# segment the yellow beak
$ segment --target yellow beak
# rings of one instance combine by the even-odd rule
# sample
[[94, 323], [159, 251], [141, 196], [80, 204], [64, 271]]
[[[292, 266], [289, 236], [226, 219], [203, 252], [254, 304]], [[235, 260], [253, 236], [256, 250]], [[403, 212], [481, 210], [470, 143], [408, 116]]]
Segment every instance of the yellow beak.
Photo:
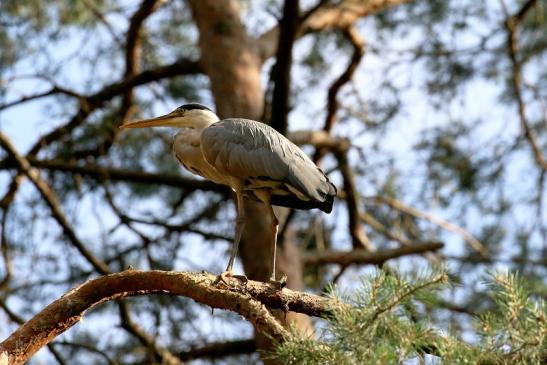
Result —
[[163, 126], [177, 126], [180, 121], [181, 117], [173, 112], [162, 116], [154, 118], [147, 119], [136, 121], [126, 122], [118, 128], [124, 129], [129, 128], [141, 128]]

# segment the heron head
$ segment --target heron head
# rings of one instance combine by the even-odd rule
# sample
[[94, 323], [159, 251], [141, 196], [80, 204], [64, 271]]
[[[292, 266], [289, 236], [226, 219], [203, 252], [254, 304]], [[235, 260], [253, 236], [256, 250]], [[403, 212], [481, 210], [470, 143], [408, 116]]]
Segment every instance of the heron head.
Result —
[[120, 128], [141, 128], [159, 126], [168, 126], [178, 128], [188, 128], [203, 129], [216, 122], [219, 120], [218, 116], [210, 109], [203, 105], [196, 103], [190, 103], [181, 106], [169, 113], [158, 117], [136, 121], [127, 122], [120, 126]]

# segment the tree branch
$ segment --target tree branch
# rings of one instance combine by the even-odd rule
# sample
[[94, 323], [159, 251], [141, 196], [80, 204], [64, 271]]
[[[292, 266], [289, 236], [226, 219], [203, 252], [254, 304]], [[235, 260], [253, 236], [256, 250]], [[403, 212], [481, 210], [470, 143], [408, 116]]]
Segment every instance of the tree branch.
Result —
[[467, 231], [464, 229], [444, 219], [431, 214], [427, 213], [406, 205], [400, 201], [395, 199], [383, 196], [376, 196], [371, 199], [374, 203], [379, 204], [377, 203], [385, 204], [395, 209], [418, 218], [425, 219], [441, 227], [446, 230], [454, 232], [461, 235], [468, 244], [477, 252], [484, 257], [488, 257], [487, 249], [483, 245], [483, 244]]
[[[227, 187], [213, 183], [209, 181], [183, 177], [179, 175], [158, 173], [152, 173], [105, 167], [98, 165], [91, 164], [81, 165], [68, 161], [55, 159], [53, 160], [42, 160], [34, 158], [28, 158], [27, 161], [33, 167], [55, 171], [59, 171], [82, 175], [101, 181], [103, 180], [120, 181], [149, 184], [158, 184], [192, 190], [196, 190], [213, 191], [221, 193], [228, 194], [229, 190]], [[16, 162], [8, 159], [0, 162], [0, 169], [18, 168]]]
[[[125, 58], [125, 69], [123, 79], [127, 79], [135, 75], [141, 68], [142, 38], [142, 34], [141, 30], [145, 20], [157, 9], [160, 3], [158, 0], [143, 0], [138, 8], [133, 15], [130, 20], [128, 29], [126, 33]], [[76, 159], [100, 156], [106, 154], [113, 144], [120, 130], [113, 123], [105, 133], [105, 139], [97, 146], [92, 149], [73, 151], [73, 157]], [[121, 105], [117, 114], [118, 124], [120, 124], [132, 114], [133, 104], [134, 88], [132, 87], [123, 92]]]
[[152, 351], [159, 362], [164, 365], [182, 365], [183, 361], [168, 350], [158, 345], [155, 337], [149, 334], [132, 319], [128, 303], [125, 301], [120, 301], [118, 305], [123, 328], [138, 339], [142, 344]]
[[445, 246], [441, 243], [433, 242], [409, 246], [405, 246], [394, 249], [387, 249], [376, 252], [372, 252], [363, 249], [344, 252], [329, 250], [314, 252], [303, 252], [302, 259], [305, 265], [313, 265], [336, 264], [343, 266], [355, 264], [369, 264], [380, 265], [391, 259], [409, 255], [422, 254], [426, 252], [438, 250]]
[[178, 356], [184, 361], [207, 358], [205, 359], [214, 359], [223, 358], [227, 356], [253, 353], [257, 350], [256, 341], [251, 338], [251, 339], [220, 342], [209, 343], [201, 347], [194, 347], [187, 351], [179, 353]]
[[49, 90], [44, 92], [22, 97], [19, 99], [0, 105], [0, 111], [31, 101], [57, 94], [61, 94], [77, 98], [82, 96], [77, 93], [67, 89], [58, 86], [54, 86]]
[[532, 150], [536, 162], [540, 168], [547, 171], [547, 161], [544, 157], [535, 135], [529, 126], [529, 122], [526, 113], [526, 107], [521, 90], [521, 86], [523, 81], [522, 68], [522, 64], [518, 56], [518, 28], [530, 9], [536, 4], [537, 0], [528, 0], [517, 13], [507, 18], [505, 25], [508, 33], [507, 42], [507, 47], [508, 53], [512, 66], [513, 73], [512, 82], [513, 91], [517, 101], [519, 118], [522, 131]]
[[53, 216], [62, 228], [65, 235], [73, 245], [88, 261], [98, 272], [104, 274], [109, 273], [108, 266], [87, 249], [83, 243], [78, 237], [63, 213], [60, 204], [56, 195], [51, 189], [39, 176], [36, 170], [33, 169], [28, 160], [19, 154], [6, 136], [0, 131], [0, 146], [6, 150], [10, 157], [14, 159], [19, 170], [27, 176], [35, 186], [50, 209]]
[[111, 99], [126, 92], [132, 88], [138, 86], [162, 79], [179, 75], [202, 73], [202, 69], [198, 61], [184, 59], [180, 59], [171, 65], [160, 66], [152, 70], [148, 70], [106, 86], [98, 92], [89, 96], [80, 97], [80, 107], [77, 113], [65, 124], [58, 127], [40, 138], [32, 147], [29, 152], [29, 155], [36, 155], [43, 147], [60, 138], [71, 131], [78, 126], [95, 110]]
[[271, 112], [270, 125], [279, 132], [285, 135], [287, 131], [288, 121], [288, 116], [290, 108], [290, 94], [291, 78], [292, 52], [298, 24], [299, 10], [299, 0], [285, 0], [284, 4], [283, 15], [279, 25], [280, 29], [280, 33], [276, 56], [276, 62], [272, 71], [272, 80], [274, 83], [274, 87], [271, 106]]
[[140, 295], [163, 294], [185, 296], [210, 307], [230, 310], [240, 314], [253, 324], [257, 331], [272, 337], [275, 341], [283, 341], [289, 334], [272, 315], [266, 307], [288, 311], [294, 311], [316, 316], [325, 315], [331, 313], [333, 306], [341, 304], [319, 296], [294, 291], [287, 289], [279, 290], [265, 283], [249, 280], [245, 286], [234, 278], [229, 280], [229, 285], [214, 285], [215, 276], [207, 273], [195, 273], [156, 271], [142, 271], [128, 270], [123, 272], [104, 276], [89, 281], [71, 290], [45, 308], [33, 318], [25, 323], [9, 337], [0, 344], [0, 358], [7, 356], [11, 365], [21, 364], [29, 359], [35, 352], [82, 319], [83, 315], [90, 309], [104, 302]]
[[[300, 23], [296, 33], [296, 39], [310, 33], [335, 28], [344, 29], [353, 25], [358, 19], [381, 11], [393, 6], [400, 5], [410, 0], [374, 0], [364, 1], [348, 0], [333, 4], [319, 4], [319, 6], [313, 8], [313, 12], [308, 12], [303, 22]], [[263, 61], [268, 59], [276, 53], [280, 30], [278, 25], [262, 34], [257, 40], [260, 55]]]

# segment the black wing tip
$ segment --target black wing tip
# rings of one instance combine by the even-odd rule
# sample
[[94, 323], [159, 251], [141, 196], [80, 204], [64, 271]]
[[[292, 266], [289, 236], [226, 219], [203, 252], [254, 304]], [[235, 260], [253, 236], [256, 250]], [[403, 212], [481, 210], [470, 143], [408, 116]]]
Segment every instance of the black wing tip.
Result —
[[324, 198], [325, 198], [322, 205], [319, 209], [320, 209], [326, 213], [330, 213], [332, 210], [333, 205], [335, 196], [337, 195], [337, 190], [336, 186], [327, 178], [327, 182], [329, 186], [329, 189], [327, 193]]
[[323, 200], [301, 200], [294, 195], [271, 195], [271, 202], [273, 205], [286, 207], [290, 208], [306, 210], [315, 209], [319, 209], [327, 214], [331, 212], [333, 207], [334, 199], [337, 193], [337, 189], [333, 184], [329, 182], [329, 190], [327, 194], [323, 194]]
[[328, 214], [329, 213], [331, 213], [333, 207], [334, 199], [335, 195], [336, 197], [336, 189], [333, 184], [332, 186], [334, 187], [334, 194], [332, 195], [329, 193], [325, 198], [325, 199], [319, 207], [319, 209]]

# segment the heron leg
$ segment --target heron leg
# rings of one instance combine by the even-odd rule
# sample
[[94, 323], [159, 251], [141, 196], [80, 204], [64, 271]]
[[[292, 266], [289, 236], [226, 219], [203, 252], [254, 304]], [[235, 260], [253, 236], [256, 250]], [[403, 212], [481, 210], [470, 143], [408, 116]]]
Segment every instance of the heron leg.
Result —
[[281, 280], [276, 280], [276, 262], [277, 240], [277, 236], [279, 225], [279, 223], [271, 204], [271, 196], [269, 191], [265, 190], [261, 190], [259, 191], [255, 191], [255, 193], [259, 198], [267, 207], [271, 218], [273, 241], [272, 269], [269, 281], [274, 284], [278, 286], [279, 289], [282, 289], [286, 284], [286, 276], [284, 275]]
[[226, 270], [217, 277], [213, 284], [215, 285], [221, 282], [229, 286], [231, 286], [228, 282], [227, 278], [232, 277], [240, 280], [246, 285], [248, 281], [247, 277], [244, 275], [233, 275], [232, 271], [235, 260], [237, 256], [239, 244], [244, 230], [246, 217], [244, 208], [243, 189], [237, 189], [236, 192], [237, 216], [236, 221], [236, 226], [234, 240], [231, 250], [228, 264]]
[[239, 188], [236, 192], [237, 208], [237, 216], [236, 223], [235, 236], [230, 255], [230, 257], [227, 268], [226, 267], [226, 272], [231, 273], [232, 271], [234, 262], [237, 255], [238, 249], [239, 244], [244, 230], [246, 218], [245, 215], [244, 203], [243, 192]]
[[273, 241], [273, 251], [272, 272], [270, 277], [270, 281], [276, 281], [276, 261], [277, 241], [277, 237], [279, 225], [279, 223], [275, 215], [275, 213], [273, 209], [271, 204], [268, 204], [271, 216], [272, 221]]

